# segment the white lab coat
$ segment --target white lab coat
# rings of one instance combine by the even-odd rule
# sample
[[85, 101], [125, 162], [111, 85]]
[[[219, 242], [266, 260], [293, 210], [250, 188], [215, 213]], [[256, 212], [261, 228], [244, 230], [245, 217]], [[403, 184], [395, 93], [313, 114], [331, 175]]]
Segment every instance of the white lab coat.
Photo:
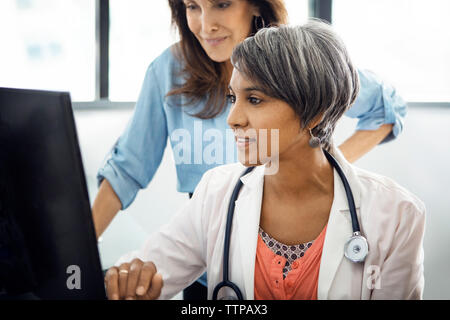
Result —
[[[318, 283], [318, 299], [421, 299], [424, 285], [423, 266], [423, 239], [425, 223], [425, 206], [418, 198], [388, 178], [360, 169], [348, 163], [338, 149], [334, 148], [331, 152], [340, 164], [352, 189], [362, 234], [368, 239], [369, 253], [364, 263], [354, 264], [344, 257], [344, 245], [352, 234], [351, 218], [343, 185], [339, 176], [334, 169], [334, 197], [323, 247]], [[144, 261], [153, 261], [163, 276], [164, 284], [160, 299], [169, 299], [193, 282], [206, 270], [208, 278], [208, 298], [211, 299], [214, 288], [222, 279], [223, 253], [227, 211], [232, 192], [239, 177], [246, 168], [239, 163], [217, 167], [205, 173], [197, 187], [193, 197], [170, 221], [157, 232], [152, 234], [141, 249], [123, 256], [115, 265], [138, 258]], [[241, 178], [243, 186], [236, 204], [231, 236], [230, 255], [230, 279], [240, 288], [245, 299], [254, 300], [254, 271], [265, 167], [261, 166]], [[219, 297], [228, 293], [221, 289]]]

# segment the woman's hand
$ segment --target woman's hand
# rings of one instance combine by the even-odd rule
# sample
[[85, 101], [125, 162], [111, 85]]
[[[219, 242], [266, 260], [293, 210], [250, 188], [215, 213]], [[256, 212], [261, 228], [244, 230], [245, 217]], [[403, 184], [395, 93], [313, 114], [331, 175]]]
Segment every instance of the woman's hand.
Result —
[[113, 267], [108, 270], [105, 277], [105, 281], [108, 298], [111, 300], [152, 300], [157, 299], [160, 295], [163, 284], [162, 275], [158, 273], [156, 267], [153, 262], [144, 262], [138, 259], [134, 259], [131, 263], [125, 263], [118, 267]]

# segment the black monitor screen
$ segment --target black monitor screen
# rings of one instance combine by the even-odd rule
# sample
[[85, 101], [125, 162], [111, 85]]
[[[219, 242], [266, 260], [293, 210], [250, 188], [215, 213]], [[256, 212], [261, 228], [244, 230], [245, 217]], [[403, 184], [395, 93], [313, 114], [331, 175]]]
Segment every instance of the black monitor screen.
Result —
[[90, 205], [69, 93], [24, 90], [0, 88], [0, 292], [5, 296], [15, 296], [26, 295], [39, 299], [101, 299], [105, 297], [103, 277], [91, 214]]

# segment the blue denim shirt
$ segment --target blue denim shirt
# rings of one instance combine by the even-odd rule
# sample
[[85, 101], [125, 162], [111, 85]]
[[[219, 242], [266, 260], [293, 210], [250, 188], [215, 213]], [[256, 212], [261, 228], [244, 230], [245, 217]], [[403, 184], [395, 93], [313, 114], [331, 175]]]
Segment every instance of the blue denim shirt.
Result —
[[[169, 137], [176, 161], [177, 187], [178, 192], [193, 192], [204, 172], [218, 165], [237, 161], [237, 156], [234, 150], [234, 137], [226, 139], [229, 129], [226, 121], [230, 104], [224, 112], [213, 119], [201, 120], [189, 115], [202, 109], [206, 100], [180, 108], [186, 103], [184, 96], [165, 96], [175, 86], [180, 86], [183, 80], [180, 76], [182, 66], [180, 62], [173, 54], [170, 47], [150, 64], [132, 117], [123, 133], [116, 142], [97, 175], [98, 185], [106, 177], [122, 203], [122, 210], [126, 209], [134, 200], [139, 190], [147, 187], [160, 164]], [[347, 116], [359, 119], [356, 130], [375, 130], [384, 124], [394, 124], [393, 131], [382, 143], [396, 138], [402, 130], [404, 118], [406, 114], [406, 104], [393, 88], [382, 81], [369, 71], [359, 71], [361, 87], [359, 95], [353, 106], [346, 112]], [[211, 141], [223, 145], [223, 152], [211, 151]], [[206, 160], [201, 156], [210, 154], [215, 161]]]

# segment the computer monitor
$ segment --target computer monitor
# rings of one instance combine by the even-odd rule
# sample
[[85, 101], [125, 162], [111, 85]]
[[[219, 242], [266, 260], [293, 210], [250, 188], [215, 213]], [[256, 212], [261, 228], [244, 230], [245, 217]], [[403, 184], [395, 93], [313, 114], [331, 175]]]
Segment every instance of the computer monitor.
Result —
[[102, 299], [106, 298], [103, 276], [94, 227], [91, 214], [89, 199], [69, 93], [4, 88], [0, 88], [0, 298], [24, 297], [38, 299]]

